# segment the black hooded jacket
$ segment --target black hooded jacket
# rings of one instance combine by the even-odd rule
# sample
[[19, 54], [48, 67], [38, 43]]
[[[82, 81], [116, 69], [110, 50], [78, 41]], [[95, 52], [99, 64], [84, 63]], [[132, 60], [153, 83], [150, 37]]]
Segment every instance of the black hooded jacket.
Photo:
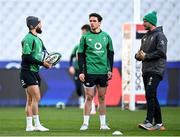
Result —
[[141, 46], [140, 50], [143, 50], [146, 54], [144, 60], [142, 62], [142, 71], [143, 75], [146, 75], [148, 73], [152, 73], [159, 74], [162, 78], [165, 70], [166, 64], [167, 41], [167, 39], [163, 32], [163, 31], [162, 27], [157, 27], [157, 28], [151, 31], [148, 31], [143, 37], [141, 41]]

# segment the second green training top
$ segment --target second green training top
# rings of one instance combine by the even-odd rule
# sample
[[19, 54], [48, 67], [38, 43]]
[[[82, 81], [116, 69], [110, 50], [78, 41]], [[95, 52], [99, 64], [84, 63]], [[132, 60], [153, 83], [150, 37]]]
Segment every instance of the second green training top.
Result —
[[77, 70], [79, 70], [78, 62], [77, 55], [78, 48], [79, 44], [77, 44], [74, 48], [71, 54], [70, 60], [70, 64], [68, 65], [72, 66]]

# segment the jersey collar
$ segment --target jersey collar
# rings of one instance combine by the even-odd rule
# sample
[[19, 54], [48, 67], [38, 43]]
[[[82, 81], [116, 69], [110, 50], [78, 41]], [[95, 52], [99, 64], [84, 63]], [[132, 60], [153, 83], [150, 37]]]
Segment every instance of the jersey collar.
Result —
[[98, 33], [94, 32], [93, 33], [90, 29], [90, 32], [94, 34], [98, 34], [102, 32], [102, 31], [101, 29]]

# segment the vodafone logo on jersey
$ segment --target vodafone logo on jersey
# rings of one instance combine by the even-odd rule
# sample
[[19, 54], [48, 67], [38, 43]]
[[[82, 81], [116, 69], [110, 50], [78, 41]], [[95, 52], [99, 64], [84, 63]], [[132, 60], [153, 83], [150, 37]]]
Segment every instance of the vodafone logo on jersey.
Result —
[[96, 42], [94, 46], [95, 48], [95, 49], [99, 50], [103, 47], [102, 46], [100, 42]]

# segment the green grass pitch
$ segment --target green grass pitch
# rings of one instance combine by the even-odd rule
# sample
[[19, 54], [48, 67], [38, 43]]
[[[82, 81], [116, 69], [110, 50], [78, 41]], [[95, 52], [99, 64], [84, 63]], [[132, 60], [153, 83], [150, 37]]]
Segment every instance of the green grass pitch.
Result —
[[180, 136], [180, 107], [162, 107], [162, 111], [163, 119], [166, 129], [166, 131], [147, 131], [137, 128], [138, 123], [143, 122], [146, 112], [145, 110], [139, 110], [133, 111], [123, 110], [119, 107], [107, 107], [107, 118], [108, 124], [112, 129], [109, 131], [99, 131], [99, 119], [98, 112], [96, 115], [92, 115], [90, 119], [89, 129], [86, 131], [80, 131], [79, 129], [82, 123], [82, 112], [79, 108], [73, 107], [67, 107], [64, 109], [58, 109], [54, 107], [40, 107], [40, 119], [43, 124], [51, 130], [48, 132], [25, 132], [25, 116], [23, 107], [0, 107], [0, 136], [112, 136], [112, 134], [116, 129], [122, 132], [124, 136]]

